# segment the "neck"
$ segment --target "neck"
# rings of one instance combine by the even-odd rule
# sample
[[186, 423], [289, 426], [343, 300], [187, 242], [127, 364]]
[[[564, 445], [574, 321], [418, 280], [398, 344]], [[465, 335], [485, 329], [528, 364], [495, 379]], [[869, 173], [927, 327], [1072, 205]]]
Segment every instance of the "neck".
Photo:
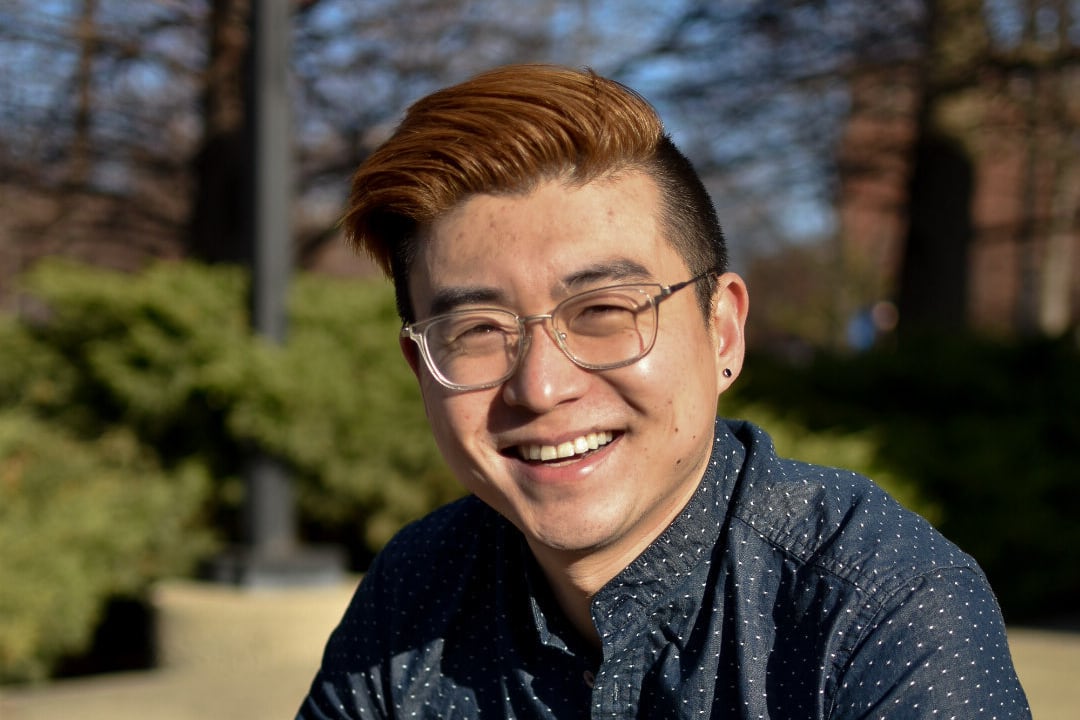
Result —
[[625, 539], [609, 546], [579, 550], [556, 549], [528, 539], [529, 547], [542, 570], [561, 609], [581, 636], [596, 648], [600, 648], [600, 638], [591, 615], [591, 603], [597, 593], [636, 559], [675, 520], [697, 488], [697, 483], [693, 483], [683, 497], [677, 498], [668, 511], [647, 533], [632, 540]]
[[597, 649], [601, 648], [601, 641], [591, 615], [591, 604], [595, 595], [643, 553], [676, 519], [696, 492], [707, 466], [710, 453], [706, 452], [700, 462], [699, 472], [690, 473], [697, 480], [690, 482], [662, 503], [663, 510], [655, 515], [649, 524], [638, 528], [636, 532], [625, 535], [606, 545], [575, 549], [558, 548], [543, 544], [534, 538], [525, 537], [528, 545], [544, 574], [558, 604], [580, 636]]
[[562, 610], [580, 636], [596, 649], [600, 649], [600, 639], [591, 615], [591, 602], [596, 593], [622, 570], [627, 565], [612, 558], [599, 557], [604, 553], [560, 551], [530, 543], [530, 547], [542, 570], [556, 600]]

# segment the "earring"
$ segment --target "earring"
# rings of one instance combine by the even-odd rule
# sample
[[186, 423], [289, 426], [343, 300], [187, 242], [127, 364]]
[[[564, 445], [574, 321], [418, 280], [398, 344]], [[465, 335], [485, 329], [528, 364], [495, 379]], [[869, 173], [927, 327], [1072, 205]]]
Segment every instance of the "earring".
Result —
[[731, 369], [729, 368], [725, 368], [722, 373], [725, 378], [731, 378], [733, 374]]

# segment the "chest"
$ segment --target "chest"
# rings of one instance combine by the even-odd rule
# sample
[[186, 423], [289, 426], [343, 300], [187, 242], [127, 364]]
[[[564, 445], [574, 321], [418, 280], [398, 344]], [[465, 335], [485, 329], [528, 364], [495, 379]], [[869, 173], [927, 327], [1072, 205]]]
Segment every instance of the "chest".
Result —
[[774, 562], [748, 563], [734, 559], [707, 567], [661, 599], [629, 594], [596, 609], [594, 616], [604, 644], [603, 658], [581, 650], [556, 618], [517, 613], [477, 614], [399, 667], [394, 700], [403, 717], [419, 710], [419, 717], [608, 718], [683, 718], [722, 717], [819, 718], [829, 692], [830, 664], [842, 649], [848, 613], [843, 612], [842, 588], [808, 582]]

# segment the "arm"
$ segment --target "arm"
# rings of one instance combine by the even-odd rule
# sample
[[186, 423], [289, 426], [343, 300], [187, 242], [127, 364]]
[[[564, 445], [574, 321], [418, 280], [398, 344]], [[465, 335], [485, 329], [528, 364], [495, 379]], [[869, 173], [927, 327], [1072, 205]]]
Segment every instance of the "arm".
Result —
[[372, 678], [361, 673], [331, 673], [320, 671], [313, 682], [310, 690], [296, 716], [297, 720], [337, 720], [366, 718], [389, 718], [381, 693], [377, 691], [377, 683], [370, 682]]
[[324, 652], [321, 666], [297, 715], [297, 720], [337, 720], [367, 718], [389, 718], [388, 705], [382, 680], [382, 659], [385, 655], [385, 635], [379, 630], [386, 625], [379, 622], [378, 610], [382, 593], [380, 579], [381, 557], [376, 559], [353, 598], [341, 622], [331, 635]]
[[969, 718], [1030, 719], [1030, 710], [1014, 670], [1000, 611], [984, 575], [972, 568], [955, 567], [916, 577], [892, 595], [864, 630], [839, 680], [830, 718]]
[[370, 691], [371, 687], [362, 676], [354, 676], [342, 673], [333, 675], [320, 671], [316, 677], [309, 692], [296, 716], [297, 720], [340, 720], [356, 718], [388, 718], [380, 697]]

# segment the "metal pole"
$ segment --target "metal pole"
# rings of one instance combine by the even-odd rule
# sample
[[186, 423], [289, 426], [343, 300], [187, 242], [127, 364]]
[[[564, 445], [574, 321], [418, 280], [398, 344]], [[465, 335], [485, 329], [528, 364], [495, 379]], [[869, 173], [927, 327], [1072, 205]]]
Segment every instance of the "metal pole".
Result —
[[[252, 271], [252, 321], [254, 332], [272, 343], [283, 344], [286, 336], [286, 301], [290, 270], [293, 189], [290, 103], [288, 90], [289, 34], [289, 3], [284, 0], [252, 0], [251, 11], [251, 88], [252, 128], [254, 132], [253, 204], [254, 260]], [[248, 474], [247, 539], [256, 555], [264, 557], [284, 557], [296, 550], [294, 503], [290, 479], [279, 461], [260, 452], [252, 459]]]
[[252, 0], [253, 86], [253, 123], [255, 139], [254, 205], [255, 259], [253, 278], [253, 322], [255, 331], [275, 343], [283, 343], [286, 335], [286, 300], [292, 256], [292, 208], [294, 193], [291, 108], [289, 93], [290, 23], [290, 3], [285, 0]]
[[[290, 18], [291, 3], [286, 0], [251, 0], [250, 127], [253, 133], [252, 204], [253, 259], [251, 303], [253, 331], [273, 344], [282, 344], [286, 337], [286, 303], [292, 256], [293, 169], [291, 108], [288, 81]], [[337, 548], [300, 549], [292, 482], [284, 465], [276, 458], [257, 450], [249, 462], [244, 513], [244, 545], [236, 555], [217, 566], [217, 577], [245, 586], [296, 585], [339, 581], [342, 576], [342, 557]]]

